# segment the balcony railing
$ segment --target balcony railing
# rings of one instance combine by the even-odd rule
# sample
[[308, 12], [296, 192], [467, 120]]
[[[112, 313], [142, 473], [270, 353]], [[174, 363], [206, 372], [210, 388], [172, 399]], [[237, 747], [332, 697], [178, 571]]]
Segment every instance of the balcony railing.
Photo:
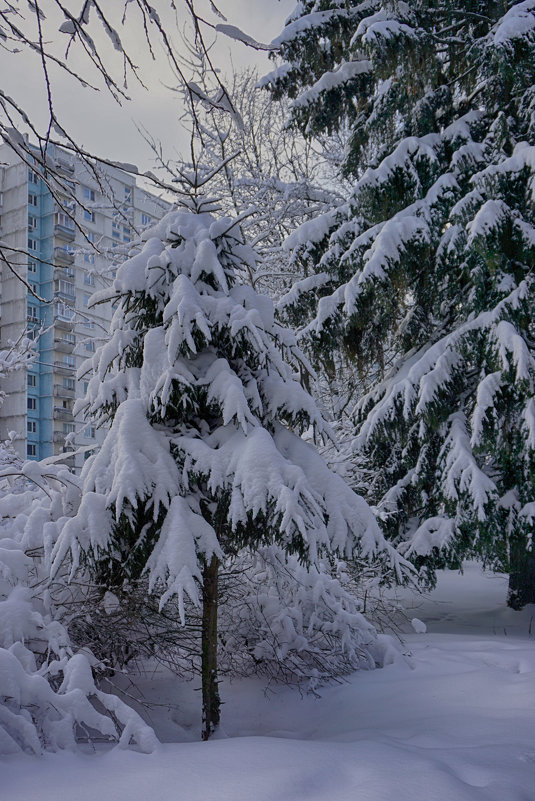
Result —
[[54, 325], [59, 329], [72, 331], [75, 323], [74, 318], [74, 313], [72, 318], [68, 320], [61, 317], [56, 317], [54, 320]]
[[58, 398], [73, 399], [75, 398], [75, 391], [62, 386], [61, 384], [54, 384], [53, 389], [53, 393], [54, 397]]
[[75, 371], [75, 365], [71, 366], [63, 362], [58, 361], [54, 361], [54, 371], [61, 375], [65, 375], [72, 376]]
[[[73, 264], [74, 260], [74, 252], [66, 247], [55, 246], [53, 251], [54, 259], [61, 262], [65, 264]], [[70, 230], [69, 228], [65, 230]]]
[[53, 276], [55, 281], [64, 280], [73, 280], [75, 277], [75, 273], [74, 269], [70, 268], [62, 268], [64, 267], [59, 268], [55, 267]]
[[75, 232], [74, 228], [67, 227], [59, 223], [55, 223], [54, 228], [54, 234], [65, 240], [69, 241], [73, 241], [75, 237]]
[[60, 288], [57, 284], [54, 289], [54, 293], [55, 297], [65, 298], [69, 300], [75, 300], [75, 291], [74, 287], [72, 288], [68, 287], [64, 287]]
[[53, 407], [53, 418], [56, 420], [71, 422], [73, 421], [73, 409], [68, 409], [61, 407]]
[[65, 353], [72, 353], [75, 347], [76, 342], [72, 342], [61, 338], [54, 338], [54, 350]]

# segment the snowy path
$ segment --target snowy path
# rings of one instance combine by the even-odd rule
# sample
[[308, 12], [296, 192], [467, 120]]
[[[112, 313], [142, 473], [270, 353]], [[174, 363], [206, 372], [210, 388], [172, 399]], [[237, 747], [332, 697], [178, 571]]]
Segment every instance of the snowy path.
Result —
[[[290, 801], [535, 801], [535, 607], [516, 613], [504, 608], [505, 578], [481, 574], [477, 566], [470, 566], [464, 577], [445, 574], [430, 599], [418, 599], [413, 614], [427, 623], [428, 634], [407, 634], [403, 649], [411, 655], [382, 670], [355, 675], [349, 683], [324, 689], [321, 698], [304, 697], [285, 689], [266, 697], [257, 681], [238, 682], [223, 690], [226, 739], [203, 742], [166, 743], [152, 756], [114, 750], [101, 756], [50, 755], [38, 760], [22, 757], [1, 760], [0, 800], [5, 801]], [[191, 739], [194, 735], [169, 723], [159, 731], [166, 738]], [[199, 697], [188, 688], [188, 697], [180, 697], [182, 723]], [[177, 687], [168, 683], [163, 691], [169, 696]]]

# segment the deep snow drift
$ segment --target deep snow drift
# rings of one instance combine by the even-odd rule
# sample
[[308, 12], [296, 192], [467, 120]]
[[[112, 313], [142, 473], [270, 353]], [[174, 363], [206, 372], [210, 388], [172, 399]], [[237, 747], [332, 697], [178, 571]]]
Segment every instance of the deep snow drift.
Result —
[[239, 681], [222, 686], [224, 735], [207, 743], [196, 742], [199, 729], [196, 683], [185, 685], [155, 676], [140, 683], [146, 697], [165, 704], [150, 713], [164, 744], [150, 756], [116, 749], [102, 754], [74, 755], [66, 752], [38, 758], [21, 756], [0, 759], [2, 801], [245, 801], [531, 801], [535, 800], [535, 606], [518, 613], [505, 609], [506, 577], [483, 573], [477, 565], [468, 565], [463, 576], [450, 572], [441, 574], [437, 590], [426, 598], [405, 599], [409, 617], [425, 622], [428, 633], [406, 633], [399, 657], [385, 669], [355, 674], [348, 682], [322, 689], [320, 698], [305, 696], [284, 687], [267, 693], [261, 681]]

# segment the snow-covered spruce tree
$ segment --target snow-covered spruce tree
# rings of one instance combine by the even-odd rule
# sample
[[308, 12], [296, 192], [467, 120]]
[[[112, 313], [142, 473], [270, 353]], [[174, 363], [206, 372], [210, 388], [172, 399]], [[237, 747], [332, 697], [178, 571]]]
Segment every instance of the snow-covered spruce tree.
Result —
[[533, 189], [535, 182], [535, 2], [440, 1], [436, 2], [339, 2], [312, 0], [299, 3], [277, 42], [286, 62], [267, 79], [275, 93], [293, 96], [293, 119], [310, 134], [346, 125], [352, 130], [344, 171], [355, 179], [351, 202], [302, 228], [289, 242], [314, 256], [317, 274], [295, 287], [287, 307], [294, 321], [308, 315], [307, 333], [317, 355], [329, 354], [341, 344], [360, 369], [362, 394], [355, 410], [355, 456], [372, 479], [368, 499], [377, 504], [389, 536], [432, 578], [436, 567], [476, 555], [493, 567], [510, 571], [509, 605], [516, 607], [535, 600], [535, 559], [532, 542], [535, 505], [534, 286], [535, 228]]
[[82, 556], [98, 581], [112, 589], [148, 574], [150, 591], [159, 594], [161, 606], [176, 596], [183, 619], [187, 599], [202, 606], [202, 669], [203, 738], [208, 738], [218, 725], [220, 714], [217, 663], [218, 589], [219, 567], [226, 554], [276, 543], [284, 554], [296, 554], [303, 563], [315, 564], [324, 551], [349, 556], [356, 552], [384, 563], [387, 569], [402, 570], [402, 560], [385, 541], [367, 504], [327, 468], [315, 449], [298, 436], [303, 429], [313, 427], [320, 436], [329, 431], [298, 377], [309, 368], [291, 333], [275, 322], [271, 301], [240, 281], [256, 261], [256, 253], [239, 238], [239, 219], [215, 218], [211, 201], [193, 194], [189, 208], [172, 212], [147, 233], [143, 249], [119, 267], [113, 290], [96, 299], [111, 299], [116, 306], [109, 339], [93, 357], [85, 410], [99, 421], [112, 423], [102, 449], [84, 465], [82, 500], [77, 514], [65, 523], [54, 552], [56, 566], [71, 552], [75, 568]]

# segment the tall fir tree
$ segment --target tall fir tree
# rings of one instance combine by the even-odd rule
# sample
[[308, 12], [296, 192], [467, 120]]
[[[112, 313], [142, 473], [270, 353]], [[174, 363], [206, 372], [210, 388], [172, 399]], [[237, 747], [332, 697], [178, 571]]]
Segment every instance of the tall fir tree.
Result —
[[[275, 321], [272, 302], [241, 281], [254, 266], [257, 255], [241, 238], [239, 219], [217, 218], [211, 201], [193, 192], [190, 206], [169, 214], [145, 235], [144, 247], [120, 267], [112, 290], [101, 293], [94, 301], [111, 300], [116, 306], [109, 339], [86, 365], [92, 372], [84, 407], [97, 422], [111, 424], [101, 450], [86, 463], [82, 477], [83, 496], [77, 514], [65, 523], [54, 548], [57, 566], [70, 552], [74, 570], [82, 557], [98, 581], [112, 590], [146, 574], [163, 607], [170, 598], [177, 598], [183, 620], [186, 599], [202, 606], [202, 669], [203, 739], [207, 739], [218, 726], [220, 711], [217, 656], [220, 562], [243, 547], [253, 552], [273, 543], [282, 554], [295, 554], [303, 564], [315, 565], [325, 551], [349, 557], [357, 552], [399, 570], [403, 561], [385, 540], [368, 505], [337, 476], [331, 473], [313, 446], [302, 440], [298, 433], [312, 427], [319, 436], [329, 436], [328, 428], [298, 377], [309, 369], [291, 333]], [[191, 182], [197, 187], [203, 180], [192, 171]]]
[[479, 557], [492, 567], [510, 571], [509, 605], [516, 607], [535, 600], [535, 558], [532, 541], [535, 515], [534, 283], [535, 231], [535, 2], [426, 0], [409, 3], [318, 0], [299, 3], [276, 42], [285, 61], [265, 81], [276, 95], [292, 96], [294, 122], [310, 134], [343, 126], [351, 128], [344, 170], [355, 181], [351, 200], [293, 235], [288, 242], [315, 262], [314, 273], [294, 289], [285, 307], [292, 321], [306, 321], [303, 332], [318, 357], [342, 348], [357, 365], [361, 378], [361, 396], [354, 409], [355, 457], [373, 477], [367, 498], [376, 504], [388, 534], [432, 581], [436, 567], [460, 564], [463, 558]]

